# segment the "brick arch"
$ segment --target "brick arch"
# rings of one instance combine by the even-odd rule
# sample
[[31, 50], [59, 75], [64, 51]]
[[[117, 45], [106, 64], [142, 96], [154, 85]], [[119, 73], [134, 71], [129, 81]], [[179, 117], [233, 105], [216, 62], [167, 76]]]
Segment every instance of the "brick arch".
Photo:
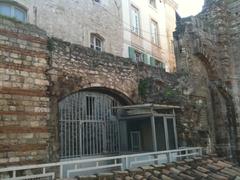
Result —
[[50, 161], [58, 161], [60, 157], [60, 146], [59, 127], [58, 104], [61, 100], [70, 95], [80, 91], [91, 91], [103, 93], [111, 96], [118, 100], [122, 105], [126, 105], [133, 104], [133, 100], [130, 95], [129, 95], [125, 92], [120, 89], [107, 87], [100, 84], [90, 84], [78, 86], [76, 85], [68, 86], [64, 86], [66, 84], [63, 84], [63, 88], [62, 88], [60, 93], [55, 96], [54, 95], [51, 99], [51, 105], [50, 122], [48, 123], [54, 124], [53, 128], [54, 127], [50, 144], [49, 149], [50, 159], [51, 157]]
[[201, 60], [204, 64], [208, 73], [210, 80], [216, 80], [220, 78], [218, 63], [216, 61], [215, 52], [213, 42], [207, 39], [208, 40], [202, 40], [204, 39], [200, 36], [196, 38], [195, 38], [193, 42], [193, 54], [200, 58]]
[[123, 105], [127, 105], [134, 104], [133, 100], [126, 94], [117, 89], [113, 89], [100, 86], [94, 86], [86, 87], [86, 86], [81, 90], [79, 91], [88, 91], [99, 92], [105, 94], [107, 94], [119, 100]]
[[118, 86], [111, 86], [106, 83], [104, 84], [97, 81], [92, 83], [88, 82], [89, 83], [82, 83], [82, 79], [80, 79], [76, 77], [75, 78], [71, 77], [66, 80], [65, 78], [56, 83], [52, 89], [52, 93], [56, 94], [57, 101], [59, 101], [65, 97], [69, 96], [69, 95], [79, 91], [84, 91], [88, 90], [93, 91], [99, 91], [108, 94], [117, 98], [123, 102], [123, 104], [132, 104], [135, 102], [136, 94], [133, 93], [137, 90], [134, 88], [125, 88], [125, 84], [121, 84]]
[[[230, 154], [232, 158], [236, 160], [237, 158], [239, 161], [239, 157], [236, 157], [236, 148], [238, 143], [237, 140], [237, 126], [236, 113], [233, 98], [231, 94], [228, 90], [226, 83], [222, 80], [219, 74], [218, 67], [213, 66], [216, 65], [213, 61], [213, 57], [210, 56], [204, 48], [199, 48], [197, 52], [195, 48], [195, 53], [194, 55], [198, 57], [204, 65], [207, 71], [210, 82], [210, 86], [209, 88], [212, 93], [212, 95], [213, 96], [213, 94], [217, 94], [219, 95], [214, 97], [217, 98], [221, 98], [221, 96], [224, 100], [224, 104], [219, 105], [217, 106], [222, 106], [222, 108], [226, 108], [226, 114], [227, 120], [225, 123], [226, 126], [223, 128], [227, 128], [227, 132], [230, 140], [230, 142], [226, 142], [230, 144]], [[213, 118], [217, 121], [219, 121], [219, 119]], [[221, 150], [219, 153], [223, 153]], [[214, 111], [217, 112], [216, 108]], [[213, 100], [214, 102], [214, 98], [212, 97]]]
[[133, 92], [136, 91], [134, 88], [125, 88], [124, 90], [125, 84], [122, 84], [118, 86], [113, 86], [113, 87], [109, 85], [105, 82], [107, 84], [100, 83], [97, 81], [93, 83], [89, 83], [89, 80], [87, 83], [83, 83], [83, 81], [82, 77], [74, 76], [67, 76], [63, 75], [65, 76], [60, 76], [57, 82], [54, 82], [53, 86], [51, 87], [51, 91], [50, 91], [52, 96], [51, 101], [51, 108], [50, 119], [51, 121], [49, 122], [51, 127], [54, 127], [52, 134], [51, 142], [49, 147], [50, 161], [58, 161], [60, 157], [60, 149], [59, 128], [59, 124], [58, 103], [64, 98], [70, 95], [80, 91], [92, 91], [104, 93], [110, 95], [114, 97], [124, 105], [134, 104], [134, 97], [135, 97]]
[[216, 69], [211, 63], [212, 62], [211, 58], [207, 58], [209, 57], [207, 56], [202, 53], [198, 52], [199, 53], [195, 53], [195, 54], [201, 61], [204, 65], [207, 71], [209, 79], [212, 81], [218, 80], [219, 79], [218, 77], [218, 73]]
[[86, 91], [97, 92], [109, 95], [115, 98], [120, 101], [123, 105], [127, 105], [134, 104], [134, 102], [132, 98], [127, 93], [122, 90], [118, 88], [112, 88], [104, 86], [100, 85], [102, 84], [93, 83], [92, 84], [88, 84], [83, 86], [80, 88], [75, 88], [71, 90], [73, 91], [68, 91], [68, 93], [64, 94], [65, 95], [60, 97], [59, 96], [58, 101], [60, 101], [66, 97], [77, 92], [82, 91]]

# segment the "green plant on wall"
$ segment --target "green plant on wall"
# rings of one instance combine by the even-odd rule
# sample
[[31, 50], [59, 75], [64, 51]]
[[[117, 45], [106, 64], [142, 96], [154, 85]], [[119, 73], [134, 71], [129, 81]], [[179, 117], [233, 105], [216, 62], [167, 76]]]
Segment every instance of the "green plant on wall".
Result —
[[163, 92], [163, 95], [164, 99], [169, 100], [173, 100], [178, 101], [180, 97], [180, 92], [170, 87], [166, 87]]
[[164, 91], [164, 96], [167, 98], [172, 98], [176, 96], [176, 92], [172, 89], [169, 87], [167, 87]]
[[149, 81], [146, 79], [142, 79], [139, 81], [138, 88], [139, 96], [144, 97], [145, 97], [147, 93], [148, 83]]
[[53, 51], [54, 50], [54, 46], [53, 39], [49, 38], [51, 39], [48, 39], [47, 44], [47, 48], [49, 51]]

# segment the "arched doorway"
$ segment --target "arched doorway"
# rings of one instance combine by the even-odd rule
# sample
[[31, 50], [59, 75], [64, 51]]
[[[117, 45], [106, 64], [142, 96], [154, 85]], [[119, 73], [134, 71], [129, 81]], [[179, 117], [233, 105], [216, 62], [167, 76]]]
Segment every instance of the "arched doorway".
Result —
[[69, 95], [59, 102], [60, 142], [60, 147], [61, 151], [60, 155], [61, 159], [101, 155], [108, 154], [114, 154], [119, 152], [119, 125], [117, 119], [117, 111], [113, 107], [121, 105], [120, 101], [112, 96], [100, 92], [88, 91], [79, 91], [79, 92]]

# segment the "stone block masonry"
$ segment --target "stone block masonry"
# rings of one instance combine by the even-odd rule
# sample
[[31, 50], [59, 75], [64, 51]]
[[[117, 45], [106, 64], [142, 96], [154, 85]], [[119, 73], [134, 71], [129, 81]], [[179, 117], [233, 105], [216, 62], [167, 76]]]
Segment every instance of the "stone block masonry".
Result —
[[136, 98], [137, 80], [136, 65], [129, 60], [121, 57], [117, 57], [107, 53], [94, 51], [95, 50], [78, 45], [72, 44], [56, 39], [51, 39], [53, 51], [51, 53], [51, 67], [48, 73], [49, 73], [51, 82], [54, 84], [53, 88], [51, 92], [54, 94], [58, 94], [63, 97], [81, 89], [96, 87], [102, 87], [110, 89], [121, 92], [123, 96], [124, 95], [131, 99]]
[[[57, 39], [51, 39], [49, 42], [51, 51], [50, 52], [50, 66], [47, 73], [51, 84], [49, 89], [50, 97], [50, 105], [51, 109], [50, 118], [51, 126], [55, 127], [58, 122], [58, 102], [70, 94], [83, 90], [92, 90], [105, 93], [113, 96], [120, 100], [124, 100], [123, 104], [130, 104], [139, 103], [140, 99], [138, 94], [139, 80], [151, 77], [157, 77], [167, 83], [173, 82], [175, 76], [168, 73], [158, 68], [152, 68], [151, 66], [147, 66], [143, 64], [132, 63], [130, 59], [114, 56], [110, 54], [102, 52], [98, 52], [88, 48], [79, 45], [73, 44]], [[59, 149], [59, 129], [55, 128], [51, 133], [52, 134], [51, 141], [52, 151], [50, 156], [53, 161], [58, 159]]]
[[48, 64], [47, 59], [48, 55], [47, 46], [47, 37], [45, 32], [36, 27], [0, 18], [0, 166], [22, 164], [30, 164], [48, 161], [49, 133], [48, 121], [49, 119], [49, 99], [47, 92], [49, 82], [45, 73], [48, 68]]
[[121, 99], [123, 104], [131, 104], [139, 102], [138, 89], [140, 79], [145, 79], [151, 77], [156, 77], [164, 82], [169, 83], [174, 80], [174, 76], [162, 70], [148, 66], [134, 63], [129, 59], [115, 56], [102, 52], [97, 52], [92, 49], [53, 38], [49, 39], [44, 31], [32, 25], [24, 24], [0, 17], [0, 22], [0, 167], [12, 165], [44, 163], [59, 161], [59, 154], [60, 150], [59, 137], [60, 133], [58, 115], [58, 102], [67, 96], [78, 91], [86, 90], [102, 92]]
[[[154, 68], [140, 63], [136, 64], [127, 59], [102, 52], [97, 52], [92, 49], [53, 38], [49, 39], [45, 32], [35, 26], [18, 22], [0, 17], [0, 167], [4, 166], [24, 164], [32, 164], [59, 161], [59, 137], [58, 102], [67, 96], [78, 91], [98, 91], [119, 98], [126, 104], [132, 104], [142, 102], [169, 103], [169, 98], [175, 101], [178, 93], [185, 97], [184, 113], [183, 117], [184, 121], [178, 121], [178, 129], [182, 127], [188, 132], [182, 135], [183, 139], [188, 136], [196, 146], [200, 144], [199, 141], [203, 140], [203, 144], [209, 143], [211, 148], [223, 155], [239, 158], [239, 138], [239, 68], [239, 50], [238, 19], [239, 0], [227, 5], [219, 1], [206, 7], [204, 11], [194, 18], [189, 18], [181, 21], [176, 35], [179, 41], [177, 49], [178, 68], [182, 69], [182, 76], [175, 74], [169, 74], [158, 68]], [[187, 146], [192, 143], [185, 141], [180, 146]], [[229, 11], [233, 12], [231, 16], [227, 16]], [[140, 98], [140, 94], [145, 97]]]
[[[176, 55], [178, 70], [185, 72], [189, 75], [189, 84], [192, 84], [188, 88], [188, 95], [200, 95], [206, 98], [208, 102], [206, 105], [209, 113], [208, 123], [210, 128], [209, 131], [209, 135], [214, 149], [220, 154], [224, 156], [228, 156], [234, 160], [240, 161], [240, 143], [239, 124], [240, 120], [239, 91], [239, 38], [239, 17], [240, 1], [238, 0], [231, 1], [215, 0], [216, 1], [206, 0], [203, 11], [196, 16], [183, 19], [178, 21], [177, 32], [175, 33], [176, 39]], [[206, 82], [200, 84], [202, 78]], [[195, 76], [196, 81], [190, 81]], [[200, 66], [196, 66], [197, 62]], [[194, 83], [199, 81], [199, 84]]]

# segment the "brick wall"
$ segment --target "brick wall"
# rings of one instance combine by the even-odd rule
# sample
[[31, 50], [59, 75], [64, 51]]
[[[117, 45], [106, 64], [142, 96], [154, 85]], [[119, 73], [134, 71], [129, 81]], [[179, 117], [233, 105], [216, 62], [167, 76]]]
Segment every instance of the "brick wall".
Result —
[[45, 32], [36, 27], [7, 20], [7, 19], [0, 18], [0, 166], [6, 164], [10, 165], [19, 164], [20, 162], [25, 164], [47, 161], [48, 143], [49, 135], [48, 131], [49, 107], [49, 98], [47, 94], [47, 90], [49, 83], [45, 74], [45, 72], [48, 67], [47, 58], [48, 54], [46, 49], [47, 45], [47, 37]]

